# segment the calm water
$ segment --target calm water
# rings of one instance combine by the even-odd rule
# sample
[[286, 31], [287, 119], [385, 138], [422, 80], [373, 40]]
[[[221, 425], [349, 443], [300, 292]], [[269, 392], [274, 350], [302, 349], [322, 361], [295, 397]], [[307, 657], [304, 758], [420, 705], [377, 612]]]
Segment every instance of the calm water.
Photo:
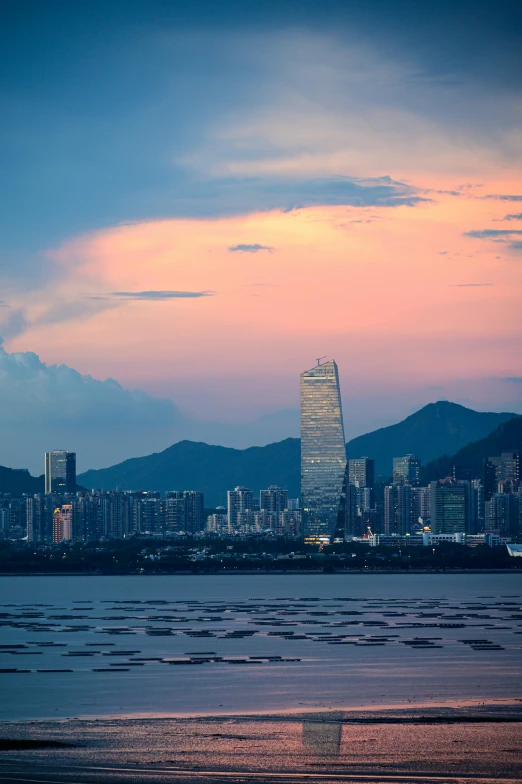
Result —
[[372, 707], [519, 699], [522, 656], [522, 577], [518, 575], [349, 575], [105, 577], [4, 577], [0, 582], [0, 720], [102, 716], [180, 716]]

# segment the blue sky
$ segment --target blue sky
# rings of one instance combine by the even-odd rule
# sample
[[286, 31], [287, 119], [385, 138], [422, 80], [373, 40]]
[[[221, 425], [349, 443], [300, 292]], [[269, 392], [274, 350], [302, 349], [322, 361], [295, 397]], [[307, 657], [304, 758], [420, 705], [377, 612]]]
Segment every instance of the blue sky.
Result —
[[[65, 365], [93, 378], [115, 377], [126, 389], [141, 389], [148, 399], [169, 399], [177, 416], [167, 416], [150, 447], [164, 446], [185, 434], [245, 446], [233, 421], [257, 423], [242, 435], [259, 442], [295, 433], [296, 380], [315, 355], [330, 353], [340, 365], [350, 435], [392, 422], [439, 395], [479, 408], [521, 410], [520, 385], [502, 379], [520, 377], [521, 214], [522, 184], [522, 5], [518, 2], [384, 0], [213, 2], [7, 0], [4, 4], [0, 44], [0, 167], [0, 334], [4, 339], [0, 397], [15, 381], [13, 364], [4, 357], [39, 355], [43, 368]], [[53, 401], [41, 399], [31, 430], [54, 415]], [[18, 463], [31, 460], [30, 431], [22, 439]], [[305, 308], [313, 309], [317, 297], [315, 332], [300, 318]], [[74, 438], [96, 454], [86, 430]], [[112, 409], [112, 398], [100, 406], [100, 423]], [[397, 349], [397, 364], [389, 364], [390, 345]], [[82, 411], [82, 399], [61, 390]]]

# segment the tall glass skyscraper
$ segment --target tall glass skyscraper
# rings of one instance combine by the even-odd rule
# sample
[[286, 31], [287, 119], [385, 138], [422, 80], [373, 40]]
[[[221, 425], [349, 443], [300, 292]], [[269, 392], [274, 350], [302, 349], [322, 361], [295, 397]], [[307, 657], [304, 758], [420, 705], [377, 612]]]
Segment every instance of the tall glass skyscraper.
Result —
[[45, 453], [45, 493], [74, 493], [76, 490], [76, 453], [72, 453], [61, 450]]
[[301, 500], [303, 516], [303, 531], [305, 538], [330, 537], [336, 532], [345, 482], [345, 475], [347, 462], [338, 371], [335, 361], [331, 360], [302, 373], [300, 379], [301, 419]]

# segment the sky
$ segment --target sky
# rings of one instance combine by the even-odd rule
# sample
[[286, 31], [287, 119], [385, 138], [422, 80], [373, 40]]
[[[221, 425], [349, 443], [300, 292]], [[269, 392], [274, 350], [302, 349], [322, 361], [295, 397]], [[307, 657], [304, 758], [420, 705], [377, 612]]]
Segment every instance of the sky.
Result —
[[241, 447], [298, 435], [298, 375], [325, 355], [339, 364], [347, 438], [390, 424], [429, 402], [444, 398], [481, 410], [522, 412], [522, 12], [520, 2], [377, 0], [225, 0], [221, 2], [6, 0], [0, 39], [0, 336], [0, 424], [5, 428], [0, 463], [39, 470], [43, 448], [77, 450], [79, 468], [99, 467], [188, 438]]

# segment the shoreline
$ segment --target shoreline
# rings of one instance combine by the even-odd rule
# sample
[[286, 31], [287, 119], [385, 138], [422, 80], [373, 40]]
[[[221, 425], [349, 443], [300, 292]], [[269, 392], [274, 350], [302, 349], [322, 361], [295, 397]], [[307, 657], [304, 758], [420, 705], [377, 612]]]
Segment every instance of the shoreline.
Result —
[[383, 574], [400, 576], [425, 574], [429, 575], [478, 574], [522, 574], [522, 568], [513, 567], [508, 569], [456, 569], [434, 570], [429, 569], [387, 570], [374, 569], [362, 570], [335, 570], [331, 572], [326, 572], [322, 569], [312, 570], [272, 570], [268, 571], [254, 570], [226, 570], [213, 572], [193, 571], [189, 570], [170, 572], [143, 572], [129, 571], [116, 573], [112, 572], [0, 572], [0, 578], [5, 577], [121, 577], [125, 576], [144, 577], [171, 577], [175, 576], [192, 577], [210, 577], [235, 575], [242, 576], [256, 576], [269, 577], [274, 575], [281, 576], [287, 575], [291, 576], [322, 575], [330, 577], [334, 576], [361, 575], [379, 575]]
[[441, 700], [437, 702], [403, 702], [365, 705], [307, 708], [303, 707], [228, 711], [144, 712], [100, 713], [85, 714], [77, 713], [73, 716], [57, 717], [52, 715], [17, 719], [0, 719], [0, 727], [17, 725], [66, 724], [74, 722], [92, 723], [111, 722], [162, 722], [166, 721], [185, 722], [226, 722], [231, 720], [244, 721], [313, 721], [316, 716], [326, 723], [332, 722], [363, 724], [396, 723], [400, 724], [421, 723], [482, 723], [495, 722], [522, 723], [522, 696], [519, 698], [489, 698]]

